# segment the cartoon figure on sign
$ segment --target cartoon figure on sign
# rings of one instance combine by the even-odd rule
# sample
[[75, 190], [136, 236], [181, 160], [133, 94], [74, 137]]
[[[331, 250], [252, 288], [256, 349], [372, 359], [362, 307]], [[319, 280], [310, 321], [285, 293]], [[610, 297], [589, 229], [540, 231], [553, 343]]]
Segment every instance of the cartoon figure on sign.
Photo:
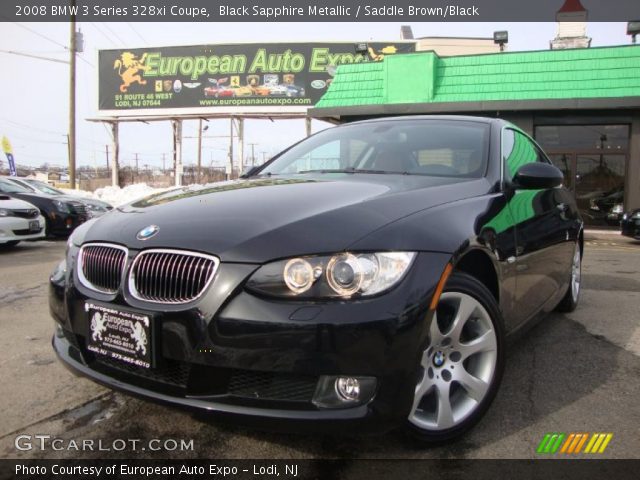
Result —
[[[138, 73], [142, 71], [146, 71], [150, 68], [144, 64], [146, 57], [146, 53], [138, 60], [134, 54], [130, 52], [125, 52], [121, 54], [121, 58], [116, 60], [114, 63], [114, 69], [117, 69], [123, 83], [120, 87], [121, 92], [127, 92], [130, 85], [137, 82], [141, 85], [145, 85], [147, 82]], [[124, 67], [124, 72], [122, 69]]]
[[389, 45], [376, 52], [372, 47], [368, 47], [369, 57], [370, 55], [371, 60], [376, 61], [382, 61], [385, 55], [391, 55], [397, 53], [398, 49], [394, 46]]
[[131, 338], [135, 341], [136, 345], [136, 351], [139, 351], [142, 355], [146, 355], [146, 350], [147, 338], [143, 327], [140, 322], [136, 322], [133, 326], [132, 331]]
[[106, 317], [99, 312], [95, 312], [92, 317], [91, 324], [92, 339], [95, 341], [99, 340], [102, 341], [102, 333], [106, 331], [106, 325], [107, 321]]

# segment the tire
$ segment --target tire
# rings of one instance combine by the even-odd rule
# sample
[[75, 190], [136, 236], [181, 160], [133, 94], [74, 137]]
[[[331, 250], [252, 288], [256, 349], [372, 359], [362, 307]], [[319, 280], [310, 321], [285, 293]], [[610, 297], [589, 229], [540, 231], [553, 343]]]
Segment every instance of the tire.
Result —
[[575, 310], [578, 304], [581, 284], [581, 263], [582, 255], [579, 242], [576, 242], [574, 249], [569, 285], [567, 291], [555, 309], [559, 312], [567, 313]]
[[462, 435], [480, 421], [492, 402], [499, 387], [504, 369], [504, 322], [497, 303], [490, 291], [477, 279], [465, 273], [454, 272], [448, 280], [430, 324], [427, 344], [420, 356], [413, 402], [407, 421], [408, 432], [421, 444], [429, 444], [447, 441]]

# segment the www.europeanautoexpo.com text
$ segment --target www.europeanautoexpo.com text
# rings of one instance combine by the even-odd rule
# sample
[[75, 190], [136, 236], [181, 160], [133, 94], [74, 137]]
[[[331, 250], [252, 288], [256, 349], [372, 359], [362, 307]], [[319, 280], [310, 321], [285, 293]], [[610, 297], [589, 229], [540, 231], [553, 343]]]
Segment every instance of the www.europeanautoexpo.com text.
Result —
[[134, 17], [139, 20], [160, 19], [164, 17], [227, 20], [234, 18], [241, 18], [248, 21], [277, 20], [297, 18], [307, 20], [332, 18], [337, 20], [347, 18], [374, 21], [389, 17], [438, 18], [443, 19], [452, 18], [479, 17], [479, 6], [464, 6], [457, 4], [449, 4], [435, 7], [415, 5], [404, 6], [390, 5], [381, 6], [365, 5], [351, 5], [319, 6], [315, 5], [299, 6], [284, 4], [270, 8], [259, 4], [238, 6], [231, 4], [222, 4], [214, 6], [193, 6], [189, 7], [172, 4], [144, 4], [121, 7], [102, 5], [98, 3], [90, 5], [40, 5], [35, 2], [28, 5], [16, 5], [15, 16], [20, 18], [55, 17], [65, 17], [74, 14], [80, 21], [84, 18], [100, 19], [100, 17]]

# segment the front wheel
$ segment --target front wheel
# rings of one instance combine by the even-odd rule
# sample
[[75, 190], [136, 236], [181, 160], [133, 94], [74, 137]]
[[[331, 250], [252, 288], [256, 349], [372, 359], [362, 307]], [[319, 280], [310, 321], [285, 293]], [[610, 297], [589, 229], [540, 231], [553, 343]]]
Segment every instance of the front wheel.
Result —
[[456, 271], [448, 280], [430, 324], [428, 340], [420, 359], [413, 403], [408, 419], [409, 431], [419, 440], [426, 443], [439, 442], [457, 437], [475, 425], [486, 412], [496, 394], [504, 368], [504, 330], [502, 317], [495, 298], [483, 284], [473, 277]]

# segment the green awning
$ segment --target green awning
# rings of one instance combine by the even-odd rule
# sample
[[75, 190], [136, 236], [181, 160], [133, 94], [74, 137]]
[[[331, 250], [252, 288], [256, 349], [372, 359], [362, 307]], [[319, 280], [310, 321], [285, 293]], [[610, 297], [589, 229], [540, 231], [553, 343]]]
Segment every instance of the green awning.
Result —
[[497, 108], [518, 110], [527, 109], [640, 107], [640, 46], [626, 46], [488, 54], [447, 57], [440, 57], [432, 51], [408, 54], [388, 55], [380, 62], [341, 65], [327, 92], [310, 112], [313, 117], [367, 114], [474, 111]]

